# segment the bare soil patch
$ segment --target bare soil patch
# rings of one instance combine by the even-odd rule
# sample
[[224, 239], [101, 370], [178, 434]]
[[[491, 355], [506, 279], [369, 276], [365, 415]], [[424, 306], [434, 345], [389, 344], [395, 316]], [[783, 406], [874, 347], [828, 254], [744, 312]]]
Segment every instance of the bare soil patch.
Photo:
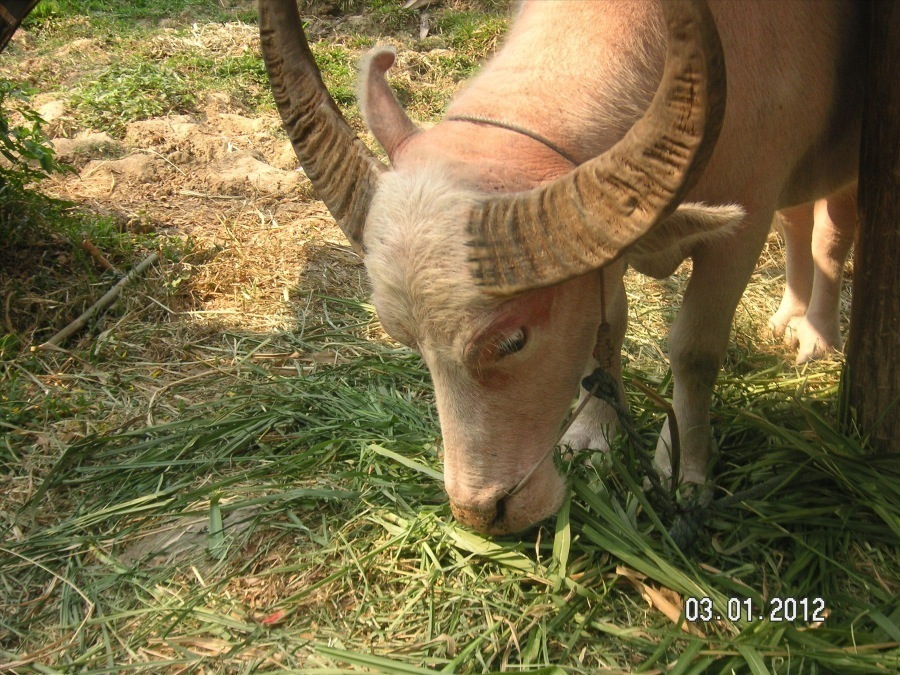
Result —
[[[351, 285], [350, 296], [364, 293], [359, 259], [347, 251], [342, 235], [312, 191], [274, 117], [249, 117], [225, 94], [210, 95], [204, 116], [182, 115], [130, 123], [121, 142], [102, 132], [79, 131], [70, 138], [60, 135], [52, 140], [59, 156], [75, 166], [77, 173], [56, 177], [46, 187], [51, 194], [112, 215], [123, 228], [189, 241], [193, 253], [172, 264], [175, 276], [186, 280], [172, 299], [176, 310], [192, 312], [182, 319], [210, 321], [250, 330], [287, 329], [317, 305], [309, 300], [309, 292], [326, 290], [323, 278], [328, 276], [328, 292], [341, 296], [343, 284]], [[305, 271], [310, 250], [316, 262], [311, 271]], [[7, 266], [4, 276], [11, 280], [16, 274]], [[295, 299], [302, 299], [302, 307], [294, 306]]]

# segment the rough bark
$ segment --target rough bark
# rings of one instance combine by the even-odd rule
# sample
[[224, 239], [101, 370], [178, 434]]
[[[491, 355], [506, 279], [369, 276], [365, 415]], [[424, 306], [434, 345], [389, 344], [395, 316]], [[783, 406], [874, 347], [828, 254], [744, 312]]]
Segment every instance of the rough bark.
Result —
[[38, 0], [0, 0], [0, 53], [5, 48], [10, 39], [25, 17], [33, 8], [37, 4]]
[[858, 231], [854, 263], [854, 279], [847, 363], [847, 384], [850, 405], [863, 432], [869, 435], [875, 448], [900, 452], [900, 75], [900, 3], [895, 0], [874, 0], [871, 5], [872, 15], [860, 163], [859, 202], [860, 226]]

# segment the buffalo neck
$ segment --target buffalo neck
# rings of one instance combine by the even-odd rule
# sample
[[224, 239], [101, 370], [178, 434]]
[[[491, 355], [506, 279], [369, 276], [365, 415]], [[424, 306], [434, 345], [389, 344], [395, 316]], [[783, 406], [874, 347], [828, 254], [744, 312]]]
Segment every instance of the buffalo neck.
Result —
[[593, 2], [545, 1], [524, 2], [504, 47], [458, 96], [448, 110], [448, 117], [482, 117], [521, 127], [548, 140], [580, 163], [604, 152], [623, 136], [646, 110], [660, 80], [665, 49], [660, 12], [655, 3], [630, 2], [611, 2], [599, 19]]

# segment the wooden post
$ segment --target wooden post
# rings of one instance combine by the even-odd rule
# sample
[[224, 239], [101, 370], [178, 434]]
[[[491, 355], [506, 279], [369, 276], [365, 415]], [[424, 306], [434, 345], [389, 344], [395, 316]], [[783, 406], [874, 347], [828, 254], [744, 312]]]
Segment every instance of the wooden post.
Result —
[[872, 0], [870, 38], [862, 128], [859, 192], [860, 225], [856, 242], [850, 332], [844, 385], [861, 430], [872, 438], [874, 447], [888, 451], [900, 452], [900, 3], [895, 0]]
[[33, 8], [37, 4], [38, 0], [0, 0], [0, 51], [1, 53], [25, 17]]

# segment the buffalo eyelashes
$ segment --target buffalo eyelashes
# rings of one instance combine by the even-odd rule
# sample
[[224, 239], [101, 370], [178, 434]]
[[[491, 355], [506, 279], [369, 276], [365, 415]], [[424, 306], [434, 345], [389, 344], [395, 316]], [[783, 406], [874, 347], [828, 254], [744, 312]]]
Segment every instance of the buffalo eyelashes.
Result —
[[520, 351], [525, 347], [527, 340], [527, 335], [524, 328], [521, 328], [516, 331], [502, 338], [497, 345], [497, 349], [500, 356], [510, 355]]

